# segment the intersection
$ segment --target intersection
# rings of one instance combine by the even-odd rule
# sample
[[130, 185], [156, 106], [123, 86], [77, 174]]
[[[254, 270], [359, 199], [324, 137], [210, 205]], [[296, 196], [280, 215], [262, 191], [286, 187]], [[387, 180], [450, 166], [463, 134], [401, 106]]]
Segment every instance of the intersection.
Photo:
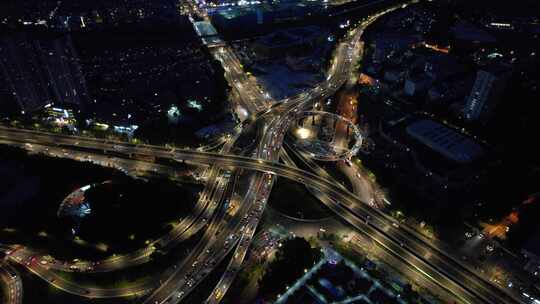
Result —
[[[37, 255], [29, 248], [11, 248], [10, 261], [18, 263], [54, 286], [67, 292], [90, 298], [103, 298], [148, 295], [142, 303], [179, 303], [227, 257], [232, 253], [232, 257], [218, 283], [205, 302], [218, 304], [229, 288], [240, 268], [254, 236], [276, 177], [286, 178], [307, 185], [318, 199], [339, 217], [372, 240], [388, 253], [398, 258], [418, 275], [429, 280], [455, 296], [457, 301], [465, 303], [520, 303], [519, 299], [486, 281], [461, 261], [446, 253], [444, 249], [405, 226], [394, 227], [394, 220], [359, 197], [370, 197], [373, 193], [352, 193], [342, 187], [340, 183], [321, 173], [321, 169], [303, 153], [297, 154], [315, 173], [298, 168], [291, 159], [283, 155], [285, 135], [299, 113], [311, 110], [315, 103], [332, 95], [349, 80], [354, 63], [362, 54], [361, 36], [364, 28], [383, 14], [396, 8], [391, 8], [382, 13], [371, 16], [339, 44], [335, 52], [334, 63], [328, 73], [327, 80], [311, 90], [281, 101], [272, 101], [245, 75], [237, 58], [229, 47], [222, 45], [215, 46], [211, 52], [223, 64], [227, 79], [240, 97], [238, 104], [247, 114], [246, 127], [253, 130], [254, 138], [246, 142], [238, 139], [245, 135], [241, 126], [229, 137], [224, 138], [218, 152], [169, 148], [160, 146], [142, 145], [10, 128], [0, 126], [0, 142], [42, 152], [61, 151], [67, 159], [81, 152], [95, 157], [111, 155], [110, 162], [125, 162], [135, 166], [145, 162], [134, 160], [134, 156], [145, 155], [160, 159], [171, 159], [192, 164], [208, 166], [206, 185], [191, 215], [185, 218], [166, 235], [144, 248], [130, 254], [105, 260], [93, 266], [91, 271], [100, 272], [112, 271], [147, 262], [157, 243], [160, 248], [173, 247], [204, 229], [204, 234], [187, 257], [173, 265], [157, 278], [127, 288], [103, 289], [82, 286], [61, 278], [54, 271], [71, 271], [61, 261], [44, 264], [38, 262], [24, 263]], [[240, 207], [232, 214], [228, 213], [224, 202], [233, 198], [234, 193], [241, 197]], [[158, 170], [167, 170], [154, 164], [148, 164]], [[79, 262], [77, 267], [89, 266], [84, 262]], [[17, 303], [16, 296], [10, 303]]]

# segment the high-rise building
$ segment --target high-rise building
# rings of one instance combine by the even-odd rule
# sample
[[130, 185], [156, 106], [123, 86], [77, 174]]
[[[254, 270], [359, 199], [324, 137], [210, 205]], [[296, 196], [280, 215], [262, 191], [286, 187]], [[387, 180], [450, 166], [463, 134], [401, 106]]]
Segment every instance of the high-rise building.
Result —
[[27, 39], [25, 35], [17, 35], [12, 37], [6, 38], [0, 41], [0, 67], [4, 81], [9, 88], [20, 109], [24, 111], [29, 110], [34, 110], [47, 104], [52, 102], [47, 86], [47, 82], [42, 71], [40, 59], [33, 46], [32, 42]]
[[11, 91], [7, 83], [0, 73], [0, 109], [2, 109], [2, 111], [0, 111], [0, 115], [5, 114], [10, 114], [10, 113], [18, 111], [17, 107], [15, 104], [13, 96], [11, 95]]
[[53, 103], [68, 104], [75, 104], [81, 106], [87, 103], [89, 99], [86, 84], [79, 60], [71, 39], [68, 35], [58, 39], [46, 41], [36, 41], [36, 48], [41, 57], [43, 64], [43, 69], [47, 76], [48, 81], [51, 94], [53, 99]]
[[474, 121], [480, 118], [489, 116], [498, 102], [506, 86], [506, 82], [510, 75], [510, 70], [507, 66], [497, 65], [495, 66], [490, 66], [478, 71], [473, 87], [470, 94], [467, 98], [466, 103], [463, 109], [463, 113], [466, 119], [470, 121]]
[[30, 39], [26, 34], [20, 34], [0, 40], [0, 68], [3, 79], [19, 107], [23, 111], [31, 111], [39, 109], [48, 104], [76, 104], [81, 106], [85, 104], [89, 98], [83, 74], [80, 66], [78, 57], [74, 49], [71, 39], [67, 36], [54, 39]]

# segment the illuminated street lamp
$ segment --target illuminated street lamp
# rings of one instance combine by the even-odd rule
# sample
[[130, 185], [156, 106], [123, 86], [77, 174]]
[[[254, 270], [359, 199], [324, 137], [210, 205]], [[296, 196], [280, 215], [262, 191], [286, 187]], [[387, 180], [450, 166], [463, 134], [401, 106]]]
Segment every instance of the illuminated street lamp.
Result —
[[310, 137], [311, 137], [311, 131], [309, 129], [305, 128], [298, 128], [296, 132], [299, 138], [302, 139], [306, 139]]

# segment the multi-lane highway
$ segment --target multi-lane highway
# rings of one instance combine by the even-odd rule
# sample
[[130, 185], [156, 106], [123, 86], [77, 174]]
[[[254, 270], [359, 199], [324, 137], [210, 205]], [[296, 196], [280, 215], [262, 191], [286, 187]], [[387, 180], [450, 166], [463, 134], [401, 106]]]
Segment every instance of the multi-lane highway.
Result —
[[[238, 102], [246, 117], [252, 118], [249, 125], [258, 125], [256, 137], [257, 145], [253, 147], [235, 147], [246, 156], [229, 154], [241, 129], [232, 137], [223, 139], [224, 147], [218, 153], [144, 145], [139, 145], [103, 140], [0, 127], [0, 142], [18, 145], [31, 149], [32, 145], [48, 146], [52, 149], [63, 149], [66, 157], [82, 151], [89, 154], [109, 153], [115, 157], [109, 161], [141, 155], [172, 159], [198, 164], [209, 165], [207, 183], [192, 215], [184, 219], [168, 234], [157, 241], [161, 247], [173, 246], [204, 228], [204, 235], [187, 257], [171, 266], [169, 270], [150, 281], [142, 281], [129, 287], [116, 289], [102, 289], [83, 286], [63, 279], [54, 273], [56, 262], [49, 266], [41, 264], [38, 259], [32, 262], [32, 255], [27, 255], [21, 264], [51, 284], [66, 291], [88, 297], [113, 297], [139, 295], [150, 292], [144, 303], [179, 303], [224, 259], [232, 252], [232, 257], [218, 283], [206, 301], [212, 304], [220, 301], [232, 282], [244, 259], [258, 224], [276, 175], [308, 185], [322, 202], [353, 227], [370, 238], [384, 250], [404, 263], [418, 275], [436, 284], [455, 296], [457, 301], [465, 303], [519, 303], [520, 299], [498, 288], [482, 278], [472, 269], [407, 227], [401, 227], [387, 215], [371, 207], [364, 197], [350, 192], [325, 174], [314, 173], [299, 169], [288, 161], [286, 165], [278, 163], [284, 136], [298, 114], [312, 107], [314, 103], [334, 94], [339, 87], [350, 78], [351, 67], [361, 53], [362, 46], [360, 39], [364, 27], [392, 8], [382, 13], [371, 16], [339, 44], [326, 81], [318, 85], [314, 89], [275, 103], [259, 88], [254, 79], [246, 76], [238, 60], [230, 48], [224, 45], [212, 49], [213, 54], [224, 66], [228, 80], [241, 98]], [[96, 268], [105, 270], [142, 261], [151, 249], [147, 248], [110, 262], [105, 262]], [[229, 203], [239, 197], [238, 207], [231, 211]], [[316, 172], [322, 169], [313, 166]]]
[[[475, 287], [475, 293], [485, 293], [484, 297], [491, 300], [483, 301], [489, 303], [506, 303], [504, 299], [492, 298], [498, 294], [497, 288], [477, 277], [473, 270], [464, 269], [452, 259], [436, 251], [430, 249], [430, 245], [415, 237], [411, 237], [406, 229], [394, 227], [391, 219], [361, 201], [355, 196], [334, 183], [330, 182], [325, 178], [305, 171], [293, 168], [274, 162], [240, 156], [196, 151], [171, 151], [157, 147], [146, 146], [140, 147], [126, 147], [126, 155], [137, 153], [148, 153], [150, 149], [154, 155], [161, 157], [171, 157], [190, 161], [196, 163], [213, 164], [227, 168], [242, 168], [275, 174], [304, 183], [332, 196], [335, 202], [340, 202], [337, 206], [329, 205], [343, 218], [359, 227], [364, 226], [368, 227], [378, 225], [379, 231], [370, 231], [367, 235], [376, 235], [376, 232], [383, 235], [390, 234], [387, 238], [378, 241], [386, 246], [393, 245], [392, 250], [398, 252], [397, 256], [406, 257], [411, 255], [411, 260], [423, 261], [423, 256], [431, 256], [430, 261], [426, 261], [424, 266], [414, 264], [416, 268], [422, 270], [444, 286], [452, 286], [459, 282], [467, 282], [465, 287], [479, 285], [479, 287]], [[5, 130], [0, 131], [1, 137], [11, 138], [14, 142], [26, 141], [40, 141], [55, 147], [57, 143], [72, 147], [91, 146], [96, 145], [92, 140], [88, 143], [79, 139], [76, 146], [77, 139], [66, 137], [49, 134], [28, 134], [35, 133], [22, 130]], [[435, 264], [445, 274], [449, 271], [460, 278], [452, 280], [436, 274], [429, 264]], [[113, 149], [116, 144], [98, 144], [97, 151]], [[406, 250], [413, 247], [414, 251], [419, 253], [413, 260], [414, 254]], [[355, 210], [350, 206], [354, 206], [361, 211]], [[473, 299], [467, 303], [476, 303]]]
[[21, 304], [23, 300], [23, 292], [22, 281], [19, 274], [12, 266], [5, 262], [0, 261], [0, 282], [3, 282], [3, 286], [0, 287], [0, 291], [3, 291], [3, 295], [0, 295], [0, 300], [3, 298], [6, 304]]
[[[247, 82], [248, 79], [240, 72], [241, 66], [235, 57], [230, 55], [230, 51], [223, 47], [220, 47], [216, 53], [216, 57], [223, 56], [222, 62], [231, 66], [231, 68], [225, 70], [230, 73], [230, 78], [235, 79], [233, 82], [239, 91], [244, 90], [245, 95], [247, 92], [248, 99], [257, 101], [267, 97], [266, 96], [262, 97], [257, 93], [263, 93], [257, 91], [256, 86], [251, 82]], [[96, 263], [90, 268], [86, 268], [86, 263], [80, 262], [80, 264], [76, 266], [76, 269], [85, 269], [93, 271], [104, 271], [113, 270], [125, 266], [133, 265], [140, 261], [141, 262], [145, 260], [151, 254], [153, 246], [149, 246], [149, 247], [130, 255], [115, 257], [114, 260], [103, 261], [103, 263]], [[244, 103], [244, 109], [249, 110], [250, 113], [258, 112], [264, 102], [258, 103], [260, 104], [247, 102], [248, 103]], [[290, 100], [291, 105], [303, 100], [309, 100], [313, 97], [309, 94], [304, 94]], [[327, 95], [334, 91], [337, 87], [334, 83], [328, 86], [330, 90], [318, 88], [319, 92], [321, 96]], [[126, 147], [112, 143], [115, 152], [123, 152], [130, 151]], [[161, 241], [169, 239], [171, 235], [176, 235], [175, 230], [183, 230], [184, 225], [178, 225], [173, 229], [172, 233], [161, 239]], [[65, 263], [56, 263], [52, 262], [50, 266], [66, 270], [65, 266], [57, 266], [60, 265], [65, 265]], [[74, 142], [74, 144], [84, 148], [89, 148], [89, 146], [84, 144], [84, 140]], [[97, 146], [104, 151], [109, 150], [107, 147], [108, 143], [104, 142]], [[40, 143], [43, 139], [33, 139], [27, 138], [26, 142]], [[86, 289], [79, 291], [73, 288], [70, 288], [73, 293], [79, 294], [86, 291]], [[261, 144], [261, 156], [267, 151], [266, 146]], [[214, 182], [212, 173], [208, 184], [213, 186]], [[243, 246], [244, 250], [243, 249], [244, 254], [236, 254], [236, 256], [244, 256], [248, 246]], [[257, 222], [251, 224], [254, 228], [245, 230], [253, 232]], [[147, 151], [141, 152], [136, 151], [131, 153], [144, 154], [149, 154]], [[207, 195], [203, 193], [201, 201], [205, 201]], [[244, 240], [241, 244], [249, 245], [249, 240]], [[332, 71], [338, 71], [340, 70], [335, 68], [340, 65], [334, 65]], [[274, 147], [273, 151], [274, 153], [280, 149]], [[281, 142], [281, 140], [276, 141], [274, 136], [273, 142]], [[243, 259], [236, 259], [240, 264]], [[344, 50], [341, 48], [338, 53], [339, 54]], [[201, 206], [205, 207], [205, 205], [197, 204], [197, 206]], [[197, 231], [197, 229], [192, 229], [189, 231]], [[282, 129], [285, 124], [282, 123]], [[244, 236], [249, 237], [247, 233]], [[120, 294], [126, 294], [124, 291]], [[267, 152], [271, 152], [269, 148]], [[212, 210], [208, 208], [204, 210]], [[209, 218], [207, 216], [202, 218]], [[24, 251], [20, 250], [22, 254]], [[285, 131], [284, 128], [282, 134]], [[67, 269], [72, 269], [71, 267]]]
[[[81, 260], [71, 261], [61, 261], [47, 255], [43, 255], [23, 246], [14, 246], [11, 251], [9, 257], [14, 260], [25, 260], [29, 257], [33, 257], [49, 269], [67, 272], [83, 272], [87, 273], [100, 272], [110, 272], [145, 263], [150, 261], [150, 256], [159, 248], [165, 250], [171, 248], [188, 239], [199, 231], [204, 225], [204, 219], [209, 218], [214, 211], [211, 196], [220, 196], [227, 183], [227, 177], [219, 176], [223, 173], [218, 167], [210, 167], [207, 174], [206, 185], [192, 211], [188, 216], [184, 217], [166, 234], [152, 242], [145, 247], [128, 254], [116, 255], [100, 261], [85, 261]], [[157, 164], [128, 159], [119, 164], [117, 160], [111, 162], [110, 157], [99, 163], [114, 164], [121, 168], [137, 168], [137, 172], [143, 170], [155, 173], [170, 175], [170, 167]], [[56, 155], [67, 156], [62, 153], [54, 154], [54, 150], [36, 144], [24, 147], [34, 152], [38, 152]], [[82, 159], [76, 151], [70, 151], [69, 155], [75, 159]], [[221, 152], [228, 151], [230, 145], [224, 145]], [[93, 160], [99, 160], [99, 155], [93, 155]], [[87, 152], [78, 152], [87, 156]]]
[[[395, 229], [387, 217], [378, 213], [342, 188], [317, 175], [273, 162], [240, 156], [206, 152], [178, 150], [172, 151], [159, 147], [145, 146], [141, 147], [131, 146], [124, 144], [121, 150], [118, 146], [122, 143], [108, 143], [89, 140], [31, 131], [12, 129], [1, 129], [0, 137], [16, 142], [39, 142], [54, 146], [58, 144], [67, 146], [92, 148], [97, 151], [114, 151], [123, 150], [126, 155], [150, 153], [159, 157], [172, 157], [198, 163], [219, 165], [225, 168], [241, 168], [271, 173], [275, 174], [314, 186], [320, 191], [333, 194], [339, 204], [336, 210], [343, 218], [357, 226], [364, 225], [366, 218], [372, 226], [376, 223], [375, 219], [381, 218], [380, 229], [379, 233], [392, 233], [390, 240], [380, 241], [381, 244], [399, 245], [392, 249], [399, 253], [412, 246], [418, 252], [423, 253], [419, 259], [424, 256], [428, 256], [429, 244], [423, 244], [421, 240], [409, 237], [404, 229]], [[439, 266], [446, 273], [454, 268], [458, 269], [462, 267], [456, 264], [451, 258], [449, 262], [443, 263]], [[469, 276], [474, 279], [474, 273], [463, 273], [457, 281], [462, 282], [470, 281]], [[438, 282], [446, 282], [441, 277], [434, 275], [433, 270], [426, 269], [422, 271], [427, 273]], [[363, 216], [356, 211], [352, 210], [350, 206], [360, 208], [365, 212]], [[486, 301], [490, 303], [505, 303], [503, 299], [495, 299]], [[498, 294], [491, 291], [492, 286], [488, 286], [486, 294]], [[442, 285], [449, 286], [455, 285], [451, 280]], [[408, 256], [402, 252], [399, 256]], [[443, 256], [441, 260], [449, 260]], [[414, 268], [422, 269], [421, 265]], [[478, 288], [478, 293], [484, 288]], [[376, 235], [370, 231], [369, 235]], [[413, 244], [416, 240], [420, 244]], [[431, 257], [438, 256], [431, 253]], [[469, 303], [475, 303], [472, 299]]]
[[[273, 138], [269, 137], [267, 142], [271, 142], [274, 147], [266, 149], [269, 145], [261, 143], [260, 147], [261, 146], [259, 154], [264, 157], [266, 153], [269, 157], [273, 152], [277, 156], [276, 152], [279, 151], [279, 146], [275, 147], [276, 143], [280, 143], [282, 139], [276, 140], [275, 135]], [[320, 96], [324, 96], [329, 94], [335, 90], [338, 86], [334, 84], [329, 85], [330, 90], [325, 90], [327, 89], [320, 90]], [[126, 152], [126, 148], [121, 145], [117, 145], [113, 144], [114, 150], [118, 152]], [[280, 126], [281, 128], [281, 134], [285, 134], [287, 123], [286, 125], [287, 120], [281, 120]], [[298, 100], [302, 101], [303, 100], [307, 101], [311, 100], [312, 95], [306, 94], [299, 96]], [[243, 246], [243, 254], [238, 254], [235, 256], [244, 256], [248, 246]], [[250, 225], [255, 227], [253, 229], [247, 229], [245, 230], [253, 232], [256, 227], [258, 221]], [[74, 142], [81, 147], [87, 147], [83, 141], [82, 145], [80, 140], [79, 142]], [[241, 244], [249, 245], [249, 240], [244, 240]], [[99, 149], [107, 150], [107, 147], [103, 147], [103, 144]], [[40, 139], [31, 139], [35, 142], [40, 142]], [[244, 237], [249, 237], [249, 233], [245, 233]], [[335, 71], [340, 69], [335, 69], [338, 65], [334, 65], [334, 72]], [[288, 107], [288, 111], [292, 111], [292, 107]], [[343, 51], [343, 47], [340, 47], [339, 52]], [[236, 259], [241, 263], [242, 259]], [[260, 200], [262, 201], [267, 200], [264, 198]], [[273, 132], [267, 132], [267, 134], [271, 134]], [[274, 118], [274, 121], [277, 122], [278, 120]], [[140, 153], [140, 152], [136, 154], [142, 154], [147, 152]], [[265, 196], [269, 195], [266, 192]], [[253, 108], [247, 107], [251, 110]], [[224, 51], [219, 53], [225, 53]], [[255, 112], [257, 109], [255, 106]], [[261, 142], [266, 142], [265, 140]], [[348, 58], [349, 60], [352, 58]], [[320, 87], [317, 88], [320, 89]], [[104, 143], [106, 145], [108, 144]]]

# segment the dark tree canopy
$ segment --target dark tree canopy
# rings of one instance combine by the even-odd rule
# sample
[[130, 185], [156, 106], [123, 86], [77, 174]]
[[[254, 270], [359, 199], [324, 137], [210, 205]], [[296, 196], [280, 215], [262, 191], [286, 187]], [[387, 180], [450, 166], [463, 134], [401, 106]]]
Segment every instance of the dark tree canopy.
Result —
[[312, 248], [308, 241], [303, 238], [296, 237], [284, 241], [281, 248], [277, 251], [275, 260], [271, 262], [259, 283], [260, 288], [260, 294], [266, 296], [270, 296], [280, 291], [292, 283], [303, 275], [305, 269], [311, 268], [321, 257], [321, 251], [317, 248]]

